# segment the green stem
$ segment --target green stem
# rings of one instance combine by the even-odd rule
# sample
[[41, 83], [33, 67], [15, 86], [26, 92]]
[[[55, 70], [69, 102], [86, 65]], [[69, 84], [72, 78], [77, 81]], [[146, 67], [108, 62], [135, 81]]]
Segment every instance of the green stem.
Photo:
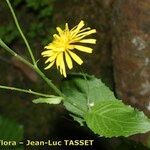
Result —
[[52, 83], [50, 79], [48, 79], [45, 75], [38, 67], [34, 67], [34, 69], [43, 79], [43, 81], [44, 79], [46, 83], [56, 92], [59, 96], [64, 97], [64, 94]]
[[3, 42], [1, 38], [0, 39], [0, 43], [1, 47], [5, 49], [7, 51], [12, 55], [14, 56], [19, 60], [27, 65], [33, 69], [34, 69], [34, 66], [29, 62], [25, 59], [19, 55], [11, 49]]
[[30, 67], [39, 74], [48, 85], [60, 96], [64, 97], [63, 93], [51, 82], [52, 81], [48, 79], [45, 75], [38, 67], [33, 65], [25, 59], [19, 55], [11, 49], [0, 39], [0, 44], [3, 48], [14, 56], [19, 60], [24, 63]]
[[[48, 98], [51, 97], [53, 97], [53, 95], [50, 95], [37, 92], [33, 91], [30, 89], [28, 90], [19, 88], [6, 86], [0, 85], [0, 89], [10, 90], [22, 92], [31, 94], [40, 96]], [[81, 108], [79, 107], [81, 106], [76, 106], [73, 102], [69, 101], [67, 102], [71, 104], [72, 104], [72, 105], [78, 109], [79, 109], [84, 112], [85, 111]]]
[[[32, 64], [28, 61], [19, 55], [7, 46], [1, 39], [0, 37], [0, 45], [6, 50], [14, 56], [19, 59], [19, 60], [27, 65], [37, 72], [43, 79], [56, 93], [62, 97], [66, 98], [65, 97], [65, 95], [52, 83], [38, 67], [36, 63], [35, 59], [30, 46], [24, 34], [21, 29], [16, 16], [14, 11], [9, 0], [6, 0], [7, 3], [9, 7], [12, 14], [13, 18], [18, 30], [20, 33], [25, 43], [32, 60], [33, 64]], [[28, 93], [32, 94], [46, 97], [50, 97], [50, 95], [48, 95], [32, 91], [32, 90], [19, 89], [19, 88], [4, 86], [0, 85], [0, 88], [5, 89], [18, 91], [26, 93]], [[82, 110], [84, 113], [84, 110], [79, 107], [81, 106], [75, 106], [77, 105], [70, 101], [69, 101], [66, 99], [68, 102], [69, 103], [76, 107], [78, 109]]]
[[[77, 106], [72, 102], [68, 100], [67, 99], [63, 93], [51, 82], [52, 81], [48, 79], [45, 75], [38, 67], [33, 65], [25, 59], [19, 55], [7, 46], [1, 39], [0, 37], [0, 44], [2, 47], [3, 48], [18, 59], [19, 60], [27, 65], [37, 72], [41, 77], [59, 96], [64, 97], [65, 100], [69, 102], [68, 103], [72, 104], [72, 105], [78, 109], [79, 109], [84, 112], [85, 111], [81, 108], [79, 107], [81, 106]], [[30, 90], [26, 90], [13, 87], [1, 86], [0, 87], [0, 88], [13, 90], [23, 92], [37, 95], [41, 96], [50, 97], [50, 95], [48, 95], [40, 93], [34, 92]]]
[[33, 54], [30, 46], [25, 36], [24, 37], [24, 33], [23, 33], [19, 24], [17, 18], [13, 9], [10, 2], [8, 1], [10, 0], [6, 0], [7, 3], [9, 7], [12, 14], [13, 18], [18, 30], [20, 33], [20, 34], [22, 37], [25, 43], [27, 48], [32, 60], [33, 63], [36, 67], [36, 62]]
[[25, 43], [30, 55], [33, 62], [33, 66], [30, 62], [27, 61], [12, 50], [0, 39], [0, 43], [1, 43], [3, 48], [5, 49], [13, 55], [15, 56], [21, 61], [29, 66], [37, 72], [45, 81], [58, 95], [63, 96], [62, 92], [48, 79], [38, 67], [37, 65], [34, 57], [30, 46], [28, 42], [21, 29], [16, 16], [14, 11], [9, 0], [6, 0], [7, 3], [9, 7], [11, 12], [16, 25], [18, 30], [20, 33]]
[[4, 86], [0, 85], [0, 88], [3, 89], [17, 91], [27, 93], [40, 96], [45, 97], [51, 97], [51, 95], [41, 93], [32, 91], [30, 88], [29, 90], [17, 88], [16, 87], [12, 87]]

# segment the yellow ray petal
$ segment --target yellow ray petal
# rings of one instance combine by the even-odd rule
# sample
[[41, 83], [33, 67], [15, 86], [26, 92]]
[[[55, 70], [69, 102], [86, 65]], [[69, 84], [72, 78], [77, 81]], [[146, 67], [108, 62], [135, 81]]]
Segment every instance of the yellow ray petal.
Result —
[[44, 56], [49, 56], [53, 55], [53, 51], [51, 50], [46, 50], [47, 51], [44, 51], [40, 54]]
[[78, 41], [81, 43], [83, 43], [96, 44], [96, 39], [84, 39], [82, 40]]
[[65, 26], [65, 30], [68, 31], [69, 31], [68, 23], [66, 23]]
[[96, 32], [96, 30], [94, 29], [92, 30], [81, 33], [78, 34], [73, 37], [71, 42], [78, 42], [78, 41], [83, 39], [85, 37]]
[[63, 53], [60, 53], [57, 57], [56, 64], [58, 69], [59, 66], [60, 73], [63, 74], [64, 77], [66, 77], [66, 71], [64, 62]]
[[65, 67], [64, 58], [62, 56], [61, 65], [62, 73], [64, 77], [68, 76], [66, 75], [66, 71]]
[[51, 62], [49, 57], [45, 62], [45, 64], [49, 62]]
[[63, 73], [64, 77], [66, 78], [67, 77], [66, 70], [64, 70]]
[[57, 40], [58, 38], [58, 41], [61, 37], [57, 34], [54, 34], [53, 37]]
[[[88, 31], [92, 28], [89, 27], [85, 28], [81, 30], [79, 30], [77, 34], [81, 33], [87, 30], [88, 30]], [[75, 26], [70, 32], [72, 38], [74, 38], [74, 37], [76, 34], [75, 35], [73, 30], [78, 26]]]
[[81, 28], [85, 25], [83, 20], [81, 20], [77, 26], [75, 27], [77, 28], [72, 28], [71, 31], [71, 35], [74, 36], [78, 33]]
[[80, 65], [83, 63], [82, 59], [74, 53], [68, 50], [69, 53], [72, 58]]
[[57, 52], [56, 54], [54, 54], [48, 58], [45, 62], [46, 63], [49, 61], [50, 62], [54, 61], [56, 58], [58, 54]]
[[51, 62], [45, 69], [46, 70], [52, 67], [53, 66], [55, 61]]
[[59, 69], [61, 76], [63, 74], [63, 70], [61, 68]]
[[87, 47], [78, 45], [74, 45], [74, 46], [77, 50], [82, 51], [88, 53], [92, 53], [92, 50], [94, 49]]
[[87, 30], [92, 30], [90, 29], [92, 28], [88, 27], [86, 28], [85, 28], [79, 31], [79, 33], [83, 32]]
[[85, 24], [83, 20], [81, 20], [77, 26], [77, 30], [80, 30]]
[[57, 27], [56, 30], [58, 31], [59, 35], [62, 35], [64, 31], [59, 27]]
[[70, 30], [71, 32], [74, 31], [77, 27], [77, 25], [75, 26]]
[[83, 36], [87, 36], [91, 34], [96, 33], [96, 31], [97, 30], [93, 29], [91, 30], [77, 34], [77, 37]]
[[50, 44], [44, 47], [46, 49], [51, 49], [55, 48], [53, 44]]
[[61, 58], [63, 55], [63, 53], [59, 53], [57, 56], [56, 61], [57, 70], [59, 66], [60, 68], [61, 62]]
[[66, 52], [65, 51], [65, 56], [66, 62], [68, 66], [69, 69], [72, 69], [73, 67], [72, 61], [68, 53]]

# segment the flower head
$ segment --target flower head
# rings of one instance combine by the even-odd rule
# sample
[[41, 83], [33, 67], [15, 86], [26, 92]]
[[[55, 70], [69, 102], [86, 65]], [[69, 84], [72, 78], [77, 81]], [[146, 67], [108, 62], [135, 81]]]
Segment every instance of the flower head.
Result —
[[73, 66], [72, 60], [73, 60], [80, 65], [83, 63], [82, 59], [74, 53], [75, 51], [76, 50], [77, 50], [88, 53], [92, 53], [93, 48], [88, 47], [80, 45], [84, 43], [87, 44], [94, 44], [96, 43], [96, 39], [86, 38], [85, 37], [91, 34], [96, 33], [96, 30], [88, 27], [87, 28], [83, 28], [84, 24], [84, 21], [80, 21], [78, 25], [71, 29], [69, 29], [68, 25], [66, 22], [65, 29], [63, 30], [59, 27], [56, 28], [58, 32], [58, 34], [54, 34], [53, 36], [54, 38], [52, 42], [46, 46], [45, 47], [46, 50], [42, 52], [42, 56], [44, 57], [48, 57], [45, 63], [49, 63], [49, 65], [44, 69], [48, 69], [51, 68], [56, 62], [57, 69], [59, 69], [61, 74], [65, 77], [67, 76], [66, 73], [66, 69], [65, 62], [70, 70], [71, 68], [72, 70]]

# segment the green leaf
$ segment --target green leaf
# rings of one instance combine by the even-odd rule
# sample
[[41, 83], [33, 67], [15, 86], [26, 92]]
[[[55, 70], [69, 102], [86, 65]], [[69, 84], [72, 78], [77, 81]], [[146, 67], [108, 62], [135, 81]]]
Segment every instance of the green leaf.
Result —
[[149, 131], [150, 131], [150, 121], [144, 114], [144, 113], [137, 110], [129, 106], [123, 104], [123, 102], [118, 100], [119, 101], [102, 101], [97, 104], [90, 109], [92, 110], [85, 114], [84, 118], [86, 122], [88, 127], [96, 134], [107, 137], [115, 137], [122, 136], [126, 137], [139, 133], [145, 133]]
[[125, 137], [139, 133], [144, 133], [150, 131], [150, 121], [144, 114], [144, 113], [137, 110], [129, 106], [123, 104], [123, 102], [115, 98], [115, 97], [112, 91], [103, 83], [102, 83], [100, 79], [96, 79], [95, 77], [87, 75], [79, 74], [73, 74], [71, 75], [70, 75], [63, 81], [62, 86], [62, 92], [66, 95], [66, 99], [64, 100], [64, 104], [67, 110], [71, 112], [71, 114], [70, 114], [80, 125], [84, 125], [84, 122], [86, 122], [87, 126], [96, 134], [107, 137], [112, 137], [125, 136]]
[[[86, 75], [80, 74], [71, 74], [73, 75], [68, 75], [68, 78], [62, 82], [62, 92], [68, 97], [68, 101], [70, 101], [76, 105], [76, 106], [80, 106], [84, 111], [88, 111], [88, 104], [89, 104], [98, 103], [99, 101], [108, 100], [116, 100], [116, 99], [113, 93], [105, 84], [101, 82], [101, 80], [96, 78], [93, 76]], [[66, 101], [65, 101], [64, 105], [66, 106], [68, 110], [79, 115], [84, 113], [80, 110], [79, 110], [75, 107]], [[88, 102], [89, 99], [89, 103]]]
[[[83, 117], [84, 115], [84, 113], [88, 112], [89, 107], [93, 107], [92, 106], [100, 101], [109, 100], [116, 100], [116, 99], [113, 93], [105, 84], [101, 82], [101, 80], [96, 78], [93, 76], [91, 76], [83, 74], [70, 74], [72, 75], [68, 75], [68, 76], [62, 83], [62, 87], [61, 85], [62, 92], [66, 95], [67, 99], [66, 102], [64, 99], [64, 106], [65, 106], [67, 110], [76, 115], [79, 116]], [[76, 118], [73, 119], [77, 120]], [[79, 123], [81, 123], [80, 121]]]
[[80, 124], [80, 126], [84, 126], [84, 122], [85, 122], [83, 118], [77, 116], [72, 114], [69, 115], [72, 117], [74, 117], [72, 118]]
[[45, 98], [41, 97], [37, 99], [33, 100], [33, 103], [37, 103], [35, 104], [40, 103], [54, 104], [60, 104], [63, 99], [62, 97], [52, 96], [53, 97]]

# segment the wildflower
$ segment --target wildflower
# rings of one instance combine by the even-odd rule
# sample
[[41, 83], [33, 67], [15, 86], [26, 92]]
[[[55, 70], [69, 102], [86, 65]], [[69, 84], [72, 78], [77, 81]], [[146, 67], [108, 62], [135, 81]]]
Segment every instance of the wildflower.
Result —
[[[66, 62], [67, 65], [69, 69], [72, 69], [73, 67], [72, 59], [73, 60], [80, 65], [83, 63], [82, 59], [73, 52], [76, 50], [77, 50], [88, 53], [92, 53], [92, 48], [80, 45], [83, 43], [88, 44], [94, 44], [96, 43], [96, 39], [85, 38], [85, 37], [94, 33], [96, 33], [96, 30], [88, 27], [87, 28], [83, 28], [84, 24], [84, 21], [80, 21], [79, 24], [70, 30], [67, 23], [66, 22], [65, 29], [63, 30], [59, 27], [56, 28], [58, 32], [58, 34], [55, 34], [53, 35], [54, 39], [51, 43], [46, 46], [45, 47], [46, 50], [42, 52], [42, 56], [44, 57], [48, 57], [48, 59], [44, 62], [50, 64], [44, 69], [48, 69], [51, 68], [56, 62], [57, 69], [59, 69], [61, 74], [65, 77], [67, 76], [66, 73], [66, 69], [65, 62]], [[65, 59], [65, 61], [63, 60]]]

